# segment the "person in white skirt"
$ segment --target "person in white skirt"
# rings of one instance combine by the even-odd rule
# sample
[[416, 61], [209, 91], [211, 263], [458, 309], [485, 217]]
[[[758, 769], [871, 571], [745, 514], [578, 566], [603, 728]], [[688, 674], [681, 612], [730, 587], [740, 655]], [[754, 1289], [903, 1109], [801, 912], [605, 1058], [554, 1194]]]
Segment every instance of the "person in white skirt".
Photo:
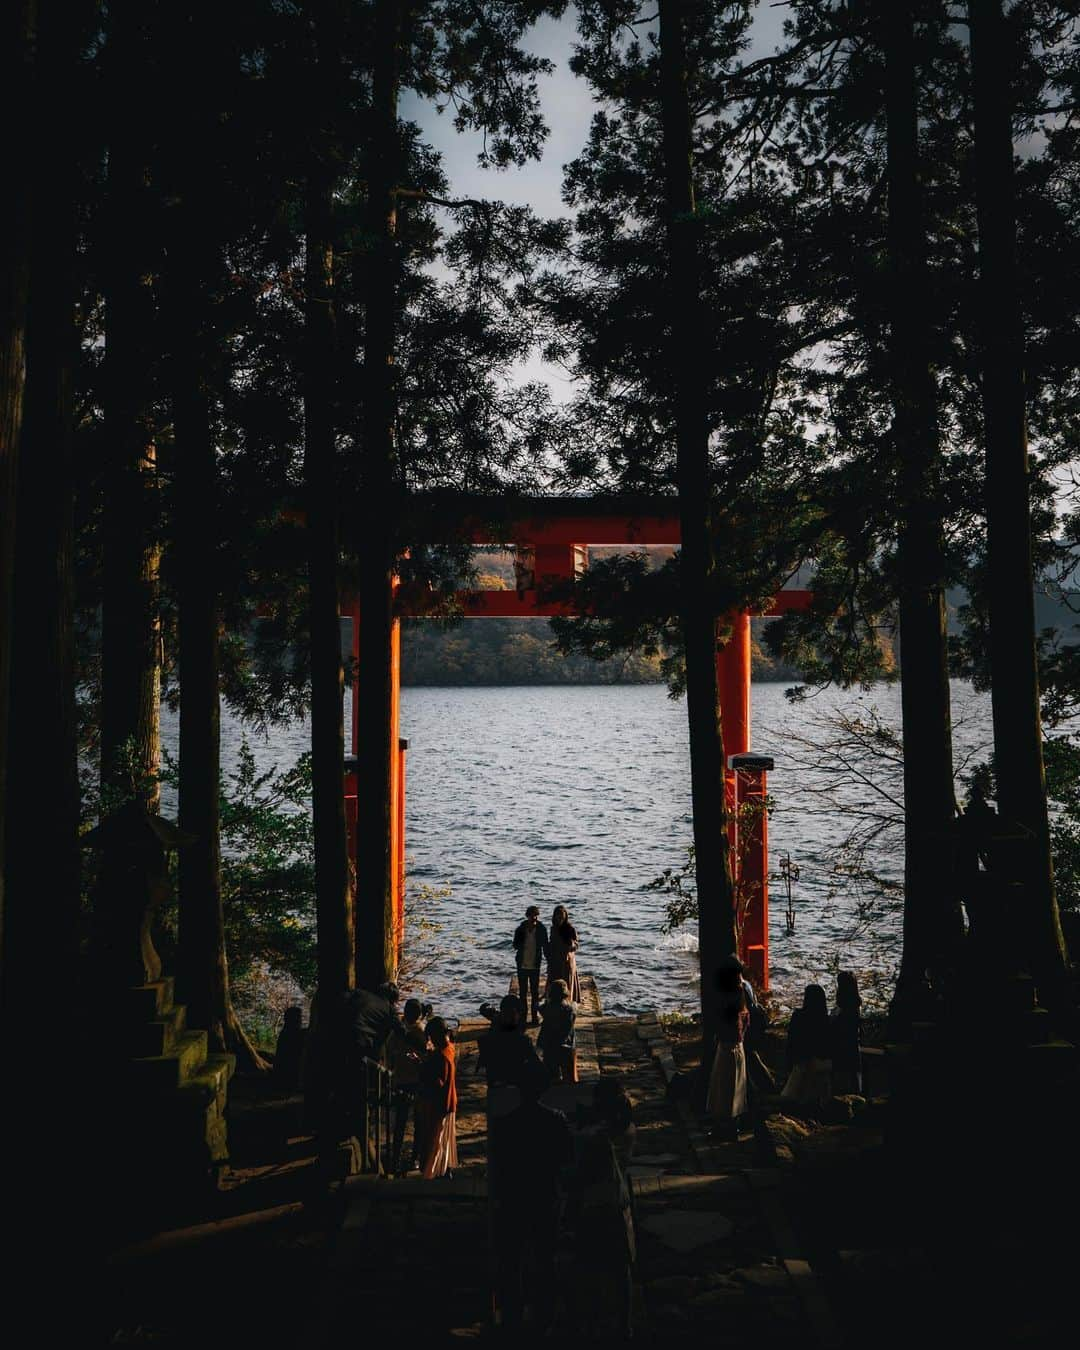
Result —
[[719, 1034], [710, 1074], [706, 1099], [706, 1113], [715, 1123], [715, 1133], [737, 1138], [738, 1119], [748, 1112], [746, 1056], [743, 1043], [749, 1024], [750, 1016], [742, 981], [742, 966], [736, 957], [729, 957], [718, 969], [716, 978], [719, 994]]
[[456, 1112], [457, 1102], [455, 1053], [448, 1028], [441, 1017], [433, 1017], [428, 1021], [426, 1031], [432, 1047], [421, 1066], [416, 1113], [417, 1142], [422, 1174], [425, 1179], [452, 1175], [452, 1169], [457, 1166], [456, 1127]]

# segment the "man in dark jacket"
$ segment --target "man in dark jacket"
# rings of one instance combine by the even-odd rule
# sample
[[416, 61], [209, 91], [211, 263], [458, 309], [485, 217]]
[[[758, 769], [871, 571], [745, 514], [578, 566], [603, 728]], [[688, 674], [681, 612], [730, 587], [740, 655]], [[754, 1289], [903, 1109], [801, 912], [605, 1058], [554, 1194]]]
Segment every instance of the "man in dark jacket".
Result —
[[506, 995], [501, 1002], [498, 1017], [491, 1031], [481, 1036], [478, 1041], [478, 1070], [484, 1070], [490, 1094], [492, 1089], [501, 1086], [519, 1086], [523, 1074], [541, 1066], [537, 1050], [526, 1034], [522, 1022], [522, 1002], [513, 995]]
[[526, 911], [526, 917], [514, 932], [513, 945], [515, 950], [520, 998], [526, 1015], [528, 1011], [529, 994], [531, 990], [532, 1008], [531, 1023], [536, 1026], [539, 1022], [539, 978], [542, 959], [546, 960], [549, 953], [548, 935], [545, 927], [539, 920], [539, 907], [530, 904]]

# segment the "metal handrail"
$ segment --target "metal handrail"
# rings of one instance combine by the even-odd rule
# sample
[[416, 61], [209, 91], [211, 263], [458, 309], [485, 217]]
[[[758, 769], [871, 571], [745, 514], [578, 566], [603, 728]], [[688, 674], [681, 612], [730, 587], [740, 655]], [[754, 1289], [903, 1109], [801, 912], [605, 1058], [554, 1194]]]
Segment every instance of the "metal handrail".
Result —
[[364, 1107], [362, 1126], [366, 1137], [361, 1140], [361, 1171], [366, 1172], [372, 1170], [378, 1175], [391, 1171], [392, 1159], [384, 1167], [383, 1152], [392, 1148], [392, 1126], [391, 1115], [393, 1096], [393, 1070], [377, 1061], [365, 1056], [362, 1060], [364, 1079], [363, 1099]]

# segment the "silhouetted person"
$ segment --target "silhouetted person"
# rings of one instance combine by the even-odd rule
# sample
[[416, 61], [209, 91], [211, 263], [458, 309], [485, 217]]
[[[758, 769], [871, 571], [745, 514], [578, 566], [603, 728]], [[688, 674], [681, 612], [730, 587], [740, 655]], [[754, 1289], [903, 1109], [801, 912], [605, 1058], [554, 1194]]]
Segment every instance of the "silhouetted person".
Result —
[[441, 1016], [429, 1019], [426, 1030], [431, 1047], [421, 1065], [416, 1109], [417, 1141], [421, 1170], [425, 1179], [452, 1175], [453, 1168], [457, 1166], [456, 1118], [457, 1099], [456, 1080], [456, 1057], [449, 1030]]
[[517, 1085], [501, 1098], [501, 1113], [489, 1118], [489, 1185], [492, 1258], [499, 1316], [504, 1325], [519, 1326], [527, 1304], [531, 1307], [533, 1322], [543, 1329], [552, 1319], [562, 1181], [572, 1159], [571, 1134], [564, 1114], [541, 1104], [539, 1099], [549, 1083], [548, 1075], [537, 1059], [521, 1071]]
[[541, 1011], [543, 1019], [537, 1042], [544, 1064], [555, 1081], [577, 1082], [576, 1051], [576, 1010], [570, 999], [566, 982], [560, 979], [549, 982], [547, 999]]
[[274, 1079], [284, 1091], [295, 1092], [300, 1086], [305, 1043], [307, 1032], [302, 1023], [302, 1009], [298, 1006], [291, 1006], [285, 1010], [282, 1028], [276, 1042], [273, 1071]]
[[420, 1080], [420, 1066], [427, 1052], [427, 1035], [421, 1020], [422, 1008], [418, 1000], [411, 998], [404, 1003], [403, 1038], [395, 1040], [391, 1064], [394, 1074], [394, 1116], [392, 1158], [391, 1168], [396, 1174], [400, 1174], [406, 1125], [410, 1116], [414, 1117], [413, 1139], [410, 1168], [418, 1163], [415, 1121], [415, 1102]]
[[489, 1091], [494, 1087], [510, 1085], [518, 1086], [523, 1072], [541, 1066], [536, 1049], [525, 1032], [521, 1001], [513, 995], [505, 995], [501, 1002], [492, 1030], [478, 1037], [478, 1061], [477, 1070], [485, 1073]]
[[633, 1107], [621, 1078], [613, 1075], [602, 1076], [595, 1084], [591, 1114], [594, 1120], [601, 1125], [611, 1141], [618, 1161], [624, 1172], [632, 1157], [636, 1140], [636, 1127], [633, 1120]]
[[741, 964], [735, 956], [721, 963], [716, 973], [718, 996], [719, 1031], [709, 1077], [706, 1100], [706, 1112], [711, 1119], [718, 1134], [737, 1137], [738, 1119], [748, 1111], [746, 1056], [743, 1043], [750, 1019], [743, 987]]
[[548, 959], [549, 947], [547, 930], [539, 919], [539, 907], [531, 904], [526, 910], [525, 918], [515, 931], [513, 939], [517, 970], [519, 991], [526, 1017], [530, 995], [532, 1004], [532, 1021], [534, 1025], [538, 1023], [539, 981], [542, 960]]
[[776, 1085], [771, 1071], [760, 1055], [769, 1021], [751, 982], [747, 977], [745, 968], [735, 953], [721, 962], [716, 977], [719, 982], [722, 971], [733, 963], [737, 964], [748, 1013], [748, 1018], [743, 1043], [749, 1086], [759, 1092], [772, 1094], [776, 1092]]
[[581, 1003], [581, 991], [576, 959], [579, 942], [577, 931], [570, 922], [569, 913], [565, 906], [559, 905], [553, 910], [549, 940], [549, 948], [547, 982], [548, 988], [556, 979], [566, 981], [572, 1003]]
[[631, 1266], [637, 1254], [629, 1184], [622, 1169], [608, 1128], [601, 1122], [577, 1136], [575, 1143], [576, 1160], [567, 1217], [575, 1237], [574, 1287], [580, 1294], [574, 1324], [592, 1336], [627, 1338], [631, 1334], [632, 1318]]
[[830, 1055], [832, 1067], [831, 1085], [833, 1094], [862, 1094], [861, 1030], [861, 1002], [855, 974], [841, 970], [837, 976], [835, 1008], [830, 1018]]
[[819, 1106], [831, 1096], [831, 1037], [826, 996], [822, 986], [814, 984], [805, 988], [803, 1006], [793, 1012], [788, 1030], [787, 1051], [788, 1078], [781, 1094], [783, 1099], [808, 1106]]

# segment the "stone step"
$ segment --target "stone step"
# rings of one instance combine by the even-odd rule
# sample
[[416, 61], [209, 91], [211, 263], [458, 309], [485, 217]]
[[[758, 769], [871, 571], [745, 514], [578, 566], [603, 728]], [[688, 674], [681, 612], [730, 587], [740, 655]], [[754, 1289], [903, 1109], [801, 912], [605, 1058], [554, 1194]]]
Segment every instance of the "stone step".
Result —
[[1059, 1039], [1024, 1047], [1024, 1062], [1029, 1072], [1042, 1085], [1063, 1081], [1075, 1072], [1080, 1062], [1080, 1050], [1071, 1042]]
[[146, 1021], [163, 1016], [173, 1007], [175, 984], [174, 978], [170, 976], [147, 984], [132, 987], [128, 992], [129, 1011], [133, 1021]]
[[1001, 992], [1001, 1003], [1011, 1011], [1025, 1013], [1036, 1009], [1036, 986], [1032, 977], [1025, 973], [1017, 973], [1003, 982]]
[[173, 1047], [167, 1054], [134, 1058], [131, 1062], [133, 1074], [140, 1085], [151, 1091], [164, 1091], [177, 1088], [201, 1068], [207, 1059], [208, 1037], [206, 1030], [180, 1032]]
[[235, 1072], [236, 1066], [236, 1056], [232, 1054], [213, 1054], [207, 1056], [205, 1063], [183, 1084], [180, 1090], [198, 1089], [211, 1096], [216, 1097], [224, 1095], [229, 1081]]
[[180, 1034], [186, 1030], [186, 1006], [174, 1004], [167, 1012], [135, 1027], [132, 1033], [132, 1053], [137, 1057], [148, 1057], [161, 1056], [171, 1052]]
[[212, 1092], [200, 1081], [190, 1081], [178, 1088], [172, 1102], [169, 1128], [178, 1148], [200, 1150], [205, 1150], [204, 1162], [208, 1165], [220, 1165], [228, 1162], [227, 1125], [225, 1114], [225, 1092], [223, 1083], [220, 1092]]

